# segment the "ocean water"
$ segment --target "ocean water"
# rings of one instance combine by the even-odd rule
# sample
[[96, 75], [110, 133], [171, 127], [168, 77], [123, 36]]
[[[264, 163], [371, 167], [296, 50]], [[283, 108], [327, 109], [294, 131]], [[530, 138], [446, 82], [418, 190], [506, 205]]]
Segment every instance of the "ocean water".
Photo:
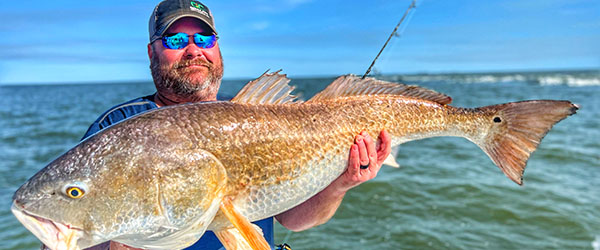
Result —
[[[600, 71], [595, 71], [508, 73], [494, 74], [386, 75], [379, 78], [423, 86], [450, 95], [454, 106], [473, 107], [523, 100], [540, 99], [565, 99], [581, 105], [579, 112], [557, 124], [544, 139], [529, 161], [525, 174], [523, 186], [518, 186], [503, 175], [477, 146], [461, 138], [434, 138], [403, 144], [393, 152], [402, 168], [397, 169], [384, 167], [376, 178], [348, 192], [336, 215], [326, 224], [301, 232], [292, 233], [276, 224], [276, 243], [286, 242], [295, 249], [600, 249], [600, 100]], [[39, 249], [39, 241], [14, 218], [9, 209], [14, 191], [47, 163], [76, 144], [94, 119], [111, 106], [135, 97], [154, 93], [151, 82], [136, 83], [0, 86], [0, 235], [1, 249]], [[325, 87], [333, 78], [302, 78], [291, 81], [303, 97], [309, 97]], [[221, 90], [224, 95], [233, 96], [246, 81], [223, 81]]]

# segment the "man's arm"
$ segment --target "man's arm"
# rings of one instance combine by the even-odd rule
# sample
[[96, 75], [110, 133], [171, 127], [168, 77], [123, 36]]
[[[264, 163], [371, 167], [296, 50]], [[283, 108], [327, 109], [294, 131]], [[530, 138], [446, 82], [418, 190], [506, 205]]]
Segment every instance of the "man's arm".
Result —
[[[387, 132], [381, 131], [379, 137], [380, 143], [377, 148], [375, 141], [364, 131], [361, 134], [355, 137], [355, 144], [351, 146], [349, 157], [347, 170], [326, 188], [305, 202], [287, 211], [275, 216], [278, 222], [285, 227], [293, 231], [301, 231], [325, 223], [334, 215], [347, 191], [356, 186], [366, 181], [374, 178], [377, 174], [382, 164], [391, 151], [391, 138]], [[364, 166], [368, 165], [368, 168], [362, 170], [361, 165]]]

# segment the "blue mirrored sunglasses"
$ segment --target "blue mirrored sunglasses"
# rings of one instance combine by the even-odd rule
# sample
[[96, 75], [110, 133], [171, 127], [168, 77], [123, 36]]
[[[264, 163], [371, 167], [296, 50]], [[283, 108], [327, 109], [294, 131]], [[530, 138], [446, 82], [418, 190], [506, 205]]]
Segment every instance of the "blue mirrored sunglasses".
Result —
[[193, 34], [194, 35], [189, 35], [185, 33], [177, 33], [163, 36], [162, 39], [163, 46], [168, 49], [175, 49], [177, 50], [185, 48], [189, 43], [189, 36], [193, 36], [195, 45], [201, 48], [212, 48], [216, 43], [218, 36], [214, 35], [203, 35], [199, 33]]

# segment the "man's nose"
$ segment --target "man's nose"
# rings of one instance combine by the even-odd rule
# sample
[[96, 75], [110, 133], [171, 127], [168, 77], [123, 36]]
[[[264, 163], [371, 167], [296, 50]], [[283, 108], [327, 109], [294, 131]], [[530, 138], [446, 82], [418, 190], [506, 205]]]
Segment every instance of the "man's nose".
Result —
[[203, 51], [203, 49], [202, 49], [196, 45], [193, 41], [189, 41], [191, 42], [184, 48], [185, 50], [185, 56], [187, 59], [191, 59], [204, 56]]

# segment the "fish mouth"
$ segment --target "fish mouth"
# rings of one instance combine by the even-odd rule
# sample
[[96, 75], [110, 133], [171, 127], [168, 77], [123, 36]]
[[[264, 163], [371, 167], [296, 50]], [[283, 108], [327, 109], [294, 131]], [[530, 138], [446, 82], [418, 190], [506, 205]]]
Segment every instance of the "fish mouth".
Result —
[[30, 231], [45, 245], [49, 248], [55, 250], [59, 249], [63, 250], [77, 250], [81, 249], [78, 245], [78, 240], [82, 237], [84, 233], [82, 229], [77, 228], [50, 220], [30, 213], [23, 210], [20, 206], [13, 202], [11, 210], [17, 219]]

